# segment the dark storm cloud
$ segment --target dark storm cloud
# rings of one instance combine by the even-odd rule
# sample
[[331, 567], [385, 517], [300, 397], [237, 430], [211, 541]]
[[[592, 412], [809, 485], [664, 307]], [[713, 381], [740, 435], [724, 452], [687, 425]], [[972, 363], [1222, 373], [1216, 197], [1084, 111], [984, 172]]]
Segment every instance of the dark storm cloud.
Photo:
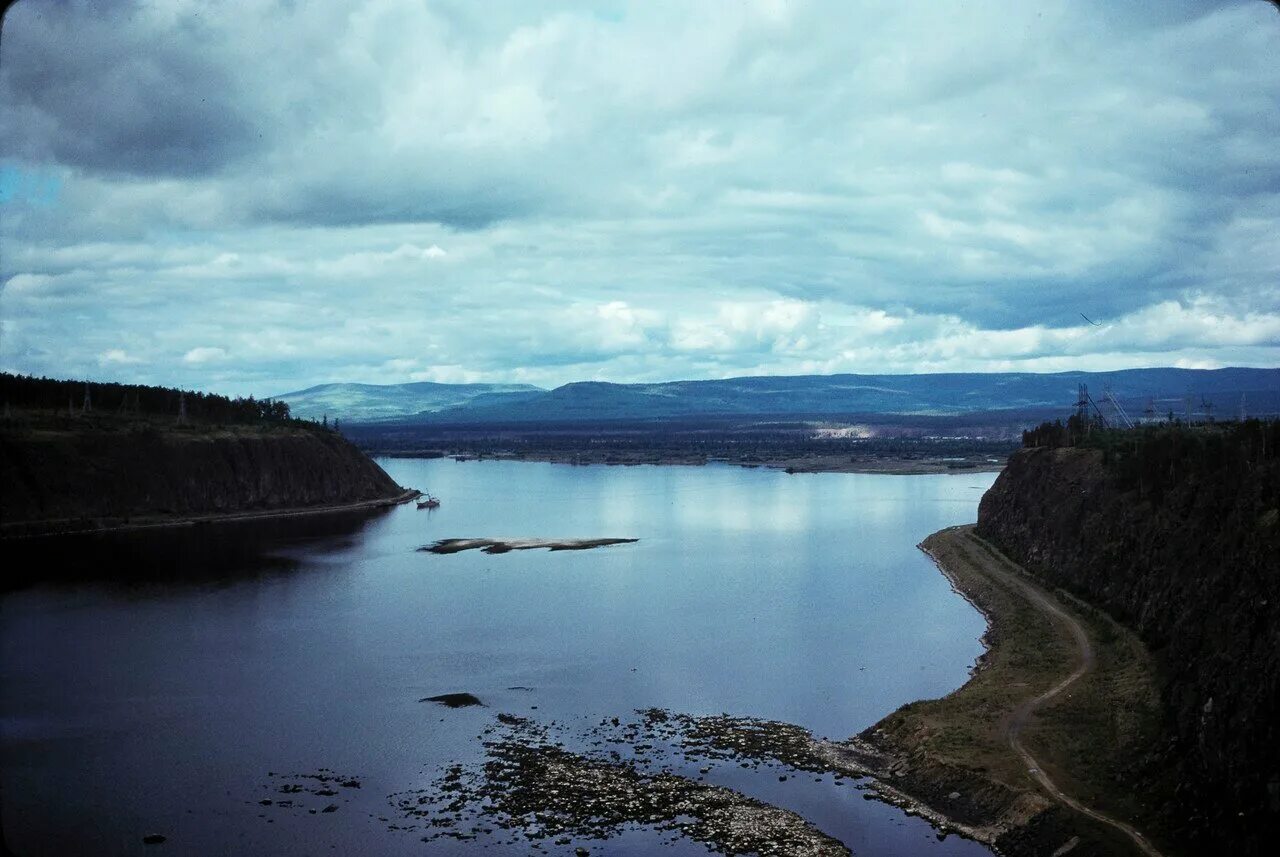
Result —
[[480, 229], [501, 221], [523, 216], [534, 208], [534, 202], [520, 187], [481, 185], [465, 188], [433, 186], [422, 180], [398, 187], [384, 183], [361, 186], [339, 181], [292, 188], [286, 197], [259, 199], [254, 210], [255, 215], [272, 222], [305, 226], [347, 227], [351, 226], [432, 222], [463, 230]]
[[146, 176], [185, 176], [207, 174], [257, 150], [262, 145], [262, 131], [217, 46], [222, 36], [205, 26], [197, 12], [178, 14], [161, 28], [148, 24], [134, 3], [51, 2], [47, 0], [23, 0], [5, 14], [0, 72], [0, 96], [9, 114], [0, 134], [0, 155], [38, 163], [50, 161], [85, 170]]

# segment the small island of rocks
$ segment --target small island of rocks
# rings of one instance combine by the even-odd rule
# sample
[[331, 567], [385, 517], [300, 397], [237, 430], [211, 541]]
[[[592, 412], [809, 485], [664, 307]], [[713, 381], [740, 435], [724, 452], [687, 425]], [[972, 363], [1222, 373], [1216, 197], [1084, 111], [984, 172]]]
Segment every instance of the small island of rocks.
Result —
[[422, 551], [439, 554], [451, 554], [474, 549], [482, 549], [485, 553], [496, 554], [517, 550], [527, 550], [545, 548], [552, 551], [583, 550], [612, 545], [638, 542], [635, 538], [546, 539], [533, 538], [513, 539], [483, 538], [453, 538], [440, 540], [432, 544], [418, 548]]

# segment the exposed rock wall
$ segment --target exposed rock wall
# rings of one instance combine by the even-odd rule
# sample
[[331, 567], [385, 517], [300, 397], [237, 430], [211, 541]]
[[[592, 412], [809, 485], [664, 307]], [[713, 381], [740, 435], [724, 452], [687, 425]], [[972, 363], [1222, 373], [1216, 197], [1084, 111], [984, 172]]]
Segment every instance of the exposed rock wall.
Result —
[[192, 430], [46, 431], [0, 432], [0, 513], [5, 531], [48, 528], [50, 522], [120, 523], [126, 519], [178, 517], [323, 506], [393, 498], [403, 491], [379, 466], [337, 433], [290, 426], [265, 429]]
[[1175, 485], [1154, 502], [1123, 486], [1097, 450], [1040, 448], [1019, 450], [981, 502], [977, 532], [1040, 577], [1097, 604], [1140, 633], [1159, 658], [1170, 740], [1163, 752], [1179, 774], [1176, 804], [1167, 808], [1190, 843], [1227, 849], [1239, 855], [1268, 854], [1280, 829], [1280, 522], [1280, 464], [1273, 460], [1260, 463], [1242, 476], [1201, 474]]

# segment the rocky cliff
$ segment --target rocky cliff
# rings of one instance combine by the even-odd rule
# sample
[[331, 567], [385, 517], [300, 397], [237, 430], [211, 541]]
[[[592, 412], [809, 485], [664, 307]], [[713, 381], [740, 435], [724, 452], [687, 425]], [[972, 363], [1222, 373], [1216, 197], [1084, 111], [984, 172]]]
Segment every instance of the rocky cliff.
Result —
[[1135, 760], [1135, 770], [1174, 769], [1178, 785], [1165, 810], [1189, 847], [1247, 855], [1269, 853], [1280, 830], [1280, 520], [1280, 462], [1273, 457], [1226, 466], [1133, 468], [1127, 473], [1099, 449], [1031, 448], [1018, 451], [981, 503], [977, 530], [1031, 572], [1090, 601], [1139, 633], [1159, 658], [1168, 740], [1154, 760]]
[[0, 515], [5, 533], [44, 532], [154, 520], [328, 506], [392, 499], [405, 492], [375, 463], [337, 433], [297, 426], [208, 428], [151, 428], [0, 431]]

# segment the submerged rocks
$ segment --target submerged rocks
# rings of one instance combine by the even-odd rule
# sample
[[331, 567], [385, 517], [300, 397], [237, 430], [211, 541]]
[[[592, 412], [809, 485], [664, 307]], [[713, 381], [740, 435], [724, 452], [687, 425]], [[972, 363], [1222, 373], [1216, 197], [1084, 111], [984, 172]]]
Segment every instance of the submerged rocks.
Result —
[[[412, 831], [426, 843], [445, 838], [528, 850], [591, 855], [593, 843], [643, 828], [665, 841], [684, 836], [722, 854], [848, 855], [850, 850], [797, 813], [756, 799], [732, 788], [702, 781], [713, 770], [741, 765], [781, 783], [795, 783], [799, 770], [811, 771], [823, 782], [833, 773], [832, 787], [862, 789], [862, 771], [843, 746], [814, 738], [807, 730], [788, 723], [727, 715], [697, 717], [651, 708], [631, 718], [605, 717], [572, 724], [536, 720], [504, 712], [496, 714], [482, 730], [484, 761], [472, 764], [453, 763], [436, 770], [427, 788], [415, 788], [386, 795], [392, 813], [370, 813], [391, 830]], [[360, 781], [321, 768], [316, 774], [269, 774], [274, 801], [264, 800], [263, 820], [278, 812], [333, 813], [349, 800], [310, 803], [310, 796], [327, 797], [339, 788], [359, 788]], [[446, 694], [424, 699], [442, 704], [471, 694]], [[296, 802], [279, 799], [281, 793], [299, 797]]]
[[[549, 742], [543, 727], [523, 723], [506, 729], [500, 738], [486, 743], [488, 761], [478, 769], [453, 765], [429, 789], [392, 795], [393, 805], [408, 818], [425, 820], [435, 830], [423, 838], [427, 842], [439, 837], [468, 838], [496, 830], [510, 832], [512, 843], [532, 843], [550, 839], [562, 844], [584, 839], [609, 839], [632, 825], [644, 825], [690, 837], [721, 853], [784, 853], [794, 855], [849, 855], [849, 850], [793, 812], [772, 806], [727, 788], [704, 784], [670, 772], [643, 771], [636, 762], [573, 752]], [[578, 846], [575, 855], [590, 854], [587, 848]]]
[[[321, 768], [315, 772], [286, 774], [272, 771], [266, 775], [272, 780], [261, 787], [277, 794], [296, 796], [298, 799], [262, 798], [256, 802], [261, 807], [270, 807], [274, 810], [305, 810], [311, 815], [336, 812], [339, 808], [338, 804], [326, 802], [320, 809], [318, 804], [308, 804], [308, 795], [327, 799], [343, 795], [339, 789], [355, 790], [361, 788], [361, 781], [358, 777], [340, 774], [327, 768]], [[350, 797], [342, 797], [342, 802], [348, 802]], [[266, 818], [265, 812], [258, 817]]]

